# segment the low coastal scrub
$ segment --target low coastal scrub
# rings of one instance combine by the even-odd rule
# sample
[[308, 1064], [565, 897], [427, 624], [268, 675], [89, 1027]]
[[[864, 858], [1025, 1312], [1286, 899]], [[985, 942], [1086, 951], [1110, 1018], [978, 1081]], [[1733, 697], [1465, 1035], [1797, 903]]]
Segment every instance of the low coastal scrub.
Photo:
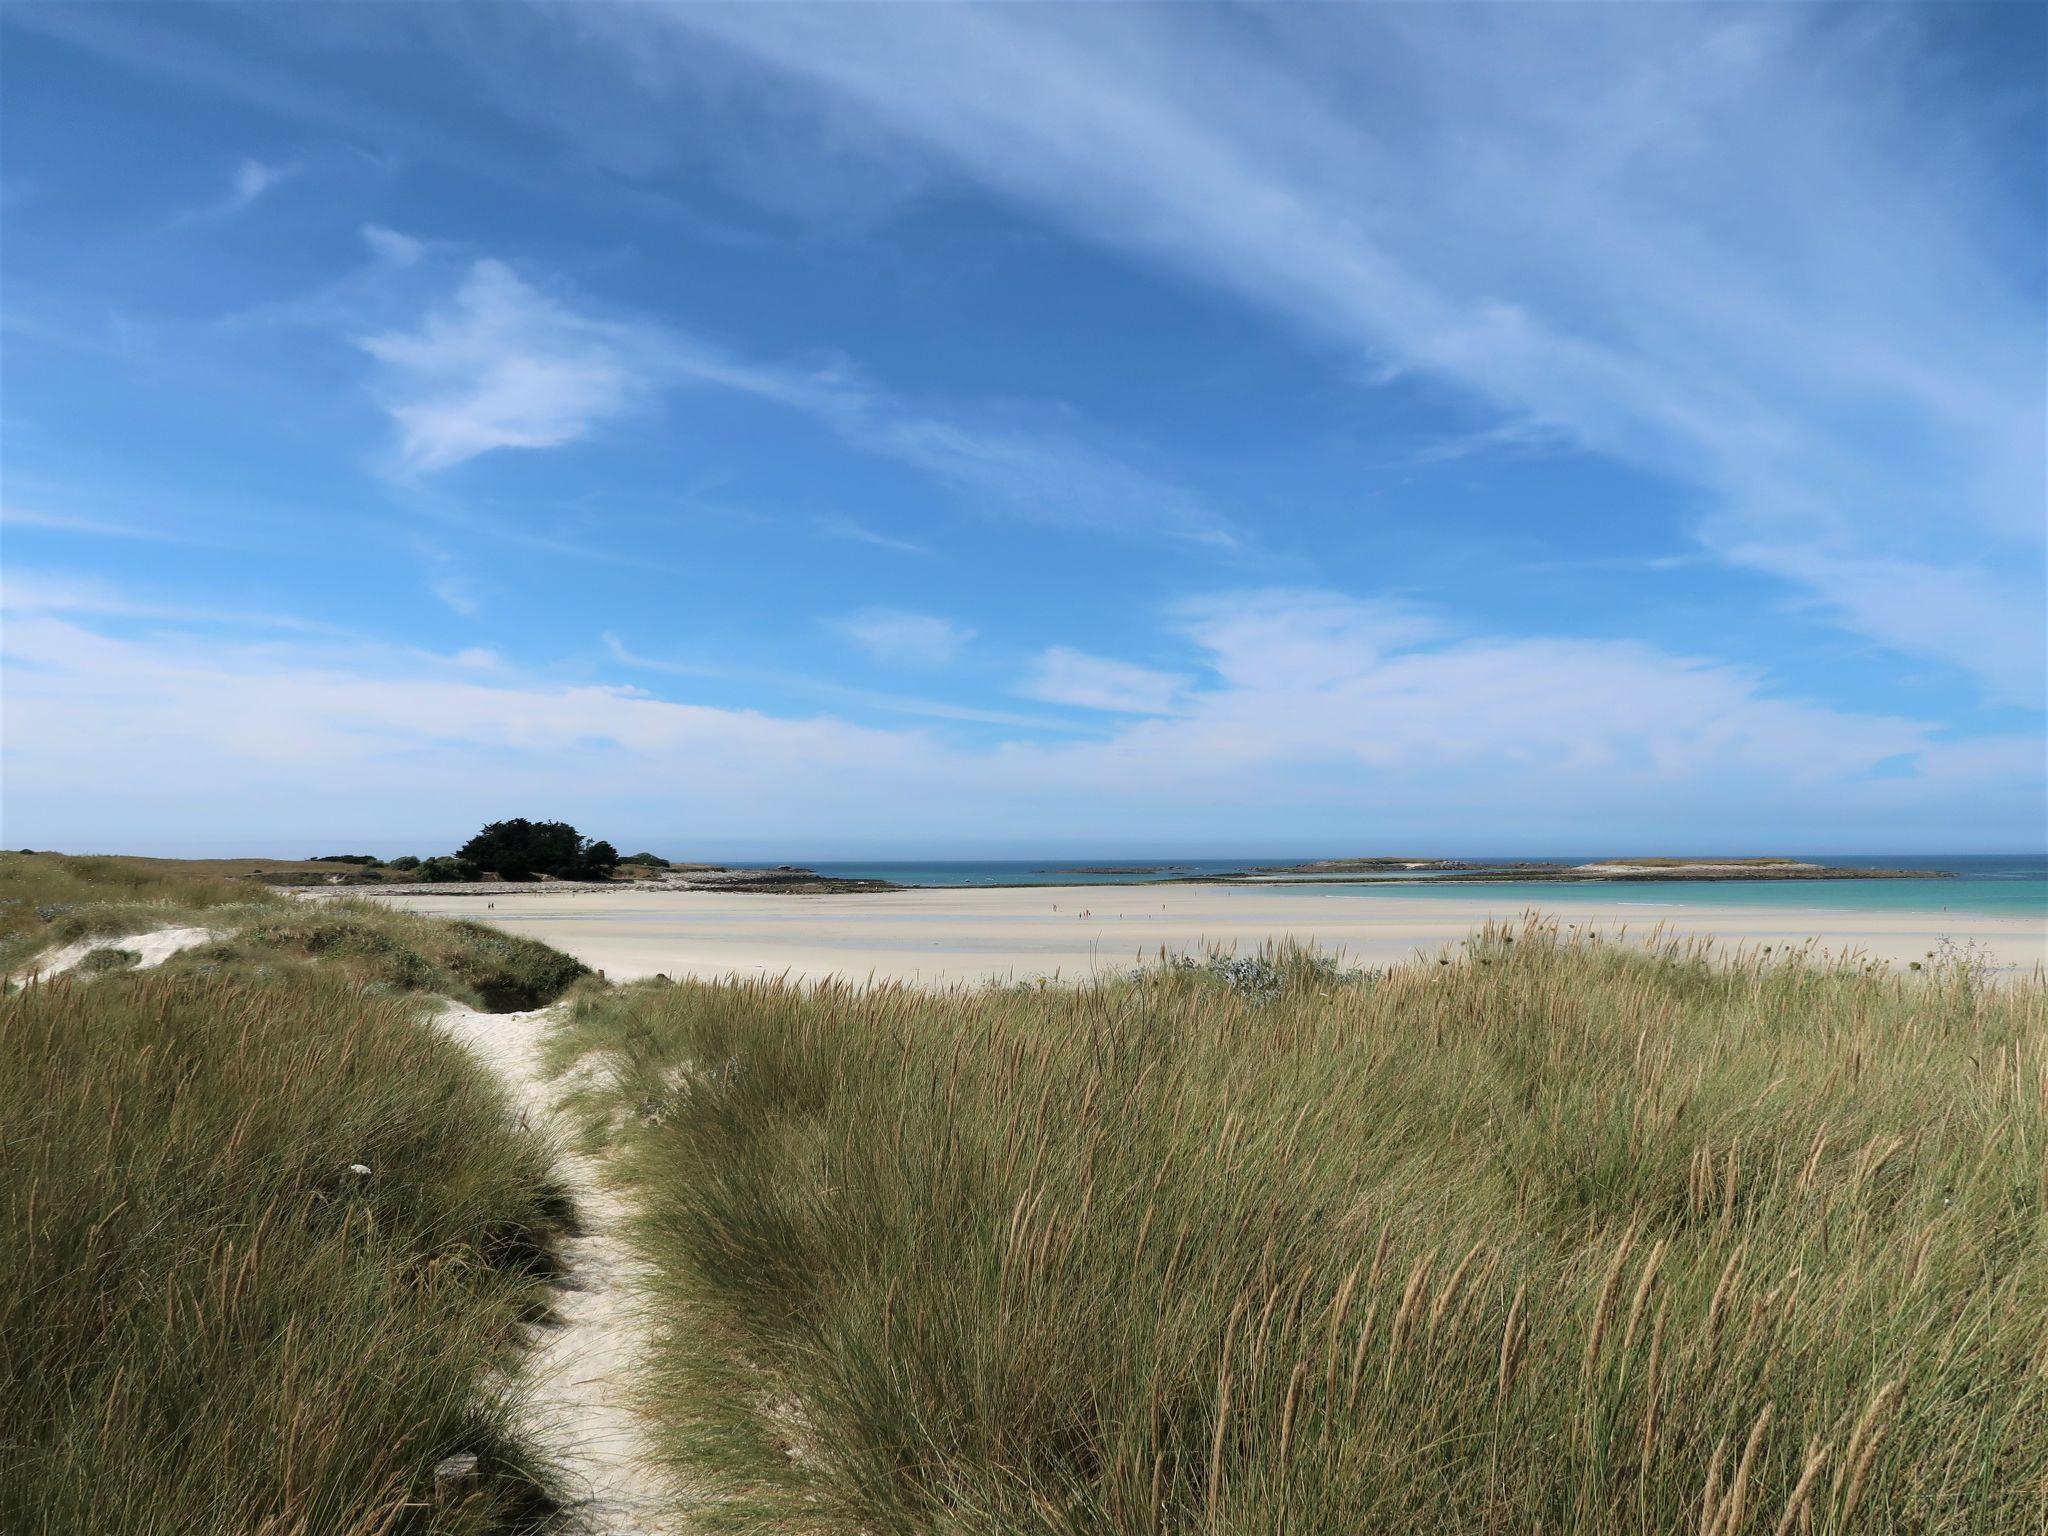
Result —
[[2048, 1529], [2047, 993], [2038, 979], [1992, 988], [1964, 964], [1910, 979], [1780, 955], [1724, 965], [1694, 947], [1649, 954], [1528, 929], [1488, 933], [1455, 963], [1348, 975], [1300, 954], [1163, 969], [1095, 988], [961, 992], [653, 983], [582, 997], [559, 1041], [591, 1116], [632, 1170], [665, 1338], [648, 1379], [672, 1457], [696, 1479], [722, 1472], [746, 1518], [817, 1528], [974, 1533], [1170, 1532], [2001, 1533]]

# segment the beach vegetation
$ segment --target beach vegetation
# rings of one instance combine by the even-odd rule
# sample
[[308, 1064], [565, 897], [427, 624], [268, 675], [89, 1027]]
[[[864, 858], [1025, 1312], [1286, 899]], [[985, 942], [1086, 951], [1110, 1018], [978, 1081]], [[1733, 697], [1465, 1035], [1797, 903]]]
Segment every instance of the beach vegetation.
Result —
[[1792, 953], [1728, 958], [1698, 945], [1622, 946], [1531, 927], [1490, 930], [1447, 960], [1359, 974], [1294, 950], [1162, 966], [1092, 987], [931, 991], [775, 982], [648, 984], [581, 995], [558, 1042], [590, 1120], [630, 1171], [662, 1337], [647, 1380], [667, 1456], [756, 1513], [812, 1529], [965, 1533], [1183, 1532], [1620, 1533], [2010, 1533], [2048, 1529], [2048, 991], [2038, 977], [1991, 985], [1969, 956], [1942, 956], [1919, 977]]
[[[294, 903], [230, 882], [172, 881], [117, 860], [37, 861], [0, 868], [10, 939], [48, 944], [60, 923], [103, 909], [234, 931], [221, 947], [140, 972], [120, 945], [95, 949], [77, 974], [7, 989], [0, 1017], [0, 1530], [174, 1536], [195, 1532], [501, 1534], [533, 1526], [548, 1509], [548, 1458], [516, 1427], [516, 1371], [530, 1321], [545, 1306], [554, 1246], [569, 1216], [546, 1141], [523, 1128], [487, 1069], [430, 1023], [428, 992], [388, 984], [390, 957], [346, 934], [382, 934], [475, 993], [462, 953], [485, 954], [481, 940], [427, 919]], [[476, 1454], [485, 1473], [462, 1500], [435, 1502], [434, 1465], [454, 1453]], [[518, 953], [493, 963], [529, 983], [543, 968]]]
[[534, 1008], [553, 1001], [590, 972], [579, 961], [544, 944], [478, 922], [421, 918], [367, 900], [332, 900], [315, 903], [289, 903], [263, 913], [212, 943], [184, 951], [166, 963], [177, 969], [205, 972], [216, 967], [313, 968], [343, 974], [362, 984], [454, 998], [492, 1012]]
[[440, 883], [473, 882], [483, 878], [483, 871], [477, 866], [465, 860], [451, 856], [437, 855], [422, 861], [417, 867], [416, 876], [420, 881]]

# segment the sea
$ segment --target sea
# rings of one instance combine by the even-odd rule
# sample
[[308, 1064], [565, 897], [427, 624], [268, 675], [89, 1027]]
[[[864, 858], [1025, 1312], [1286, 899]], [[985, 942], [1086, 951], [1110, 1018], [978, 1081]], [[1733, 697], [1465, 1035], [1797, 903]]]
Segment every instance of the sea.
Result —
[[[1834, 867], [1948, 871], [1954, 878], [1885, 880], [1637, 881], [1444, 883], [1426, 872], [1374, 884], [1321, 880], [1312, 885], [1243, 885], [1235, 889], [1319, 894], [1338, 900], [1484, 895], [1501, 904], [1521, 902], [1560, 908], [1576, 902], [1657, 906], [1797, 907], [1841, 911], [1959, 912], [2048, 920], [2048, 855], [1825, 855], [1794, 855]], [[1100, 885], [1144, 882], [1168, 877], [1197, 878], [1302, 862], [1300, 855], [1233, 859], [1038, 859], [815, 862], [806, 866], [828, 876], [886, 880], [905, 886], [934, 887]], [[1537, 862], [1562, 866], [1592, 861], [1601, 855], [1474, 858], [1475, 863]], [[1104, 868], [1147, 871], [1101, 873]]]

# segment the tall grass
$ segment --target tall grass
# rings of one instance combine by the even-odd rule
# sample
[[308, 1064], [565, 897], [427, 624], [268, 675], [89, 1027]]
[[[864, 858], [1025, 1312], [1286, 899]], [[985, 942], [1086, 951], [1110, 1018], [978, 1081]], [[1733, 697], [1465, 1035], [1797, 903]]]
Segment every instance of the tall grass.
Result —
[[[670, 1329], [650, 1378], [680, 1464], [721, 1467], [794, 1523], [873, 1531], [1018, 1532], [2012, 1533], [2048, 1529], [2047, 993], [2038, 981], [1991, 989], [1965, 969], [1909, 980], [1793, 959], [1722, 965], [1695, 948], [1648, 955], [1527, 930], [1487, 934], [1461, 963], [1347, 978], [1303, 955], [1175, 971], [1078, 991], [926, 993], [758, 983], [642, 987], [583, 998], [562, 1043], [565, 1061], [591, 1055], [590, 1106], [625, 1148]], [[736, 1361], [721, 1376], [757, 1408], [751, 1442], [703, 1404], [708, 1338]]]
[[[520, 1127], [490, 1074], [429, 1022], [429, 993], [446, 993], [497, 1007], [544, 1003], [585, 972], [566, 955], [489, 930], [352, 905], [297, 904], [237, 881], [202, 879], [127, 859], [0, 856], [0, 957], [10, 969], [51, 946], [172, 925], [211, 926], [224, 937], [145, 975], [126, 972], [134, 952], [101, 948], [72, 976], [0, 995], [0, 1532], [369, 1536], [371, 1532], [501, 1532], [537, 1521], [546, 1510], [546, 1458], [514, 1431], [511, 1395], [527, 1322], [545, 1305], [553, 1245], [567, 1218], [547, 1145]], [[462, 1450], [481, 1455], [486, 1476], [466, 1503], [432, 1502], [434, 1461]]]
[[[263, 982], [235, 976], [117, 976], [36, 985], [0, 1000], [0, 1384], [0, 1529], [23, 1532], [320, 1533], [495, 1530], [538, 1499], [537, 1456], [512, 1433], [505, 1389], [489, 1385], [514, 1364], [521, 1319], [542, 1303], [550, 1245], [563, 1217], [545, 1146], [516, 1129], [502, 1096], [461, 1050], [426, 1025], [420, 1004], [316, 972]], [[495, 1469], [480, 1497], [454, 1510], [428, 1510], [434, 1460], [457, 1451], [481, 1452]]]
[[161, 862], [106, 856], [31, 855], [0, 853], [0, 970], [13, 970], [38, 950], [94, 937], [116, 937], [162, 926], [238, 917], [282, 906], [284, 899], [244, 881], [190, 876], [162, 866]]
[[174, 963], [177, 969], [205, 972], [223, 965], [268, 966], [308, 964], [400, 990], [421, 991], [462, 999], [492, 1012], [531, 1008], [551, 1002], [590, 971], [581, 962], [542, 943], [471, 921], [419, 917], [371, 902], [336, 900], [319, 902], [285, 901], [255, 913], [219, 942], [184, 952]]
[[551, 1003], [588, 971], [580, 962], [544, 944], [474, 922], [420, 917], [362, 900], [297, 901], [243, 880], [185, 875], [166, 862], [121, 857], [0, 854], [0, 972], [22, 969], [37, 953], [91, 938], [113, 939], [166, 926], [201, 926], [219, 931], [219, 941], [181, 953], [171, 968], [178, 973], [315, 967], [391, 988], [450, 996], [496, 1012]]

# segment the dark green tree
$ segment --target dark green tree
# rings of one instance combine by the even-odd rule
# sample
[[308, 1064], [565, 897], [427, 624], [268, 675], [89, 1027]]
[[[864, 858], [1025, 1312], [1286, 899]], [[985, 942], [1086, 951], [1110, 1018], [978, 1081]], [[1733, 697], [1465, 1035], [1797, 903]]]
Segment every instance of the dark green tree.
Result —
[[455, 854], [457, 860], [508, 880], [523, 881], [546, 875], [557, 879], [607, 878], [620, 862], [616, 849], [608, 843], [585, 840], [572, 825], [561, 821], [534, 822], [522, 817], [488, 824]]

